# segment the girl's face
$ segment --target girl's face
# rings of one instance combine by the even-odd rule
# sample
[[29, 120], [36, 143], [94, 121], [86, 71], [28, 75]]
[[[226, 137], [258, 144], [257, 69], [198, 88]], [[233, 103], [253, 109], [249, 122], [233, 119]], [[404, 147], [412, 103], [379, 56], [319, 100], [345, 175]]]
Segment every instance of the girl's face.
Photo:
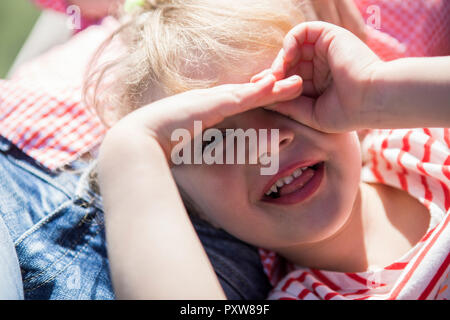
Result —
[[[290, 246], [313, 243], [333, 236], [343, 225], [350, 215], [358, 190], [361, 168], [361, 160], [359, 140], [356, 133], [328, 134], [317, 131], [277, 113], [260, 108], [228, 118], [216, 127], [222, 129], [265, 130], [279, 129], [279, 171], [273, 176], [261, 175], [261, 164], [208, 164], [195, 165], [183, 164], [173, 168], [173, 174], [178, 184], [197, 207], [202, 217], [240, 239], [256, 246], [274, 250]], [[277, 193], [270, 196], [265, 195], [277, 181], [280, 186]], [[270, 135], [266, 136], [270, 147]], [[305, 167], [303, 171], [298, 170]]]

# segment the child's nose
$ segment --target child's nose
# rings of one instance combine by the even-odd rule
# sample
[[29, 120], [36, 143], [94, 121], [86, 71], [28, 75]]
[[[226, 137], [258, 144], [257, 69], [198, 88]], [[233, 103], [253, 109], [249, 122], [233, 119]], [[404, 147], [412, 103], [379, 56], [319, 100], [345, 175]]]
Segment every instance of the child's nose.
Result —
[[270, 153], [276, 152], [280, 153], [283, 150], [289, 147], [289, 145], [293, 142], [295, 137], [295, 133], [293, 130], [286, 128], [274, 129], [276, 130], [278, 131], [278, 146], [273, 146], [272, 143], [276, 143], [277, 139], [274, 135], [275, 134], [273, 129], [268, 130], [267, 141], [267, 150], [270, 150]]
[[279, 134], [279, 149], [280, 151], [287, 147], [291, 144], [294, 139], [295, 135], [293, 131], [288, 129], [280, 129]]

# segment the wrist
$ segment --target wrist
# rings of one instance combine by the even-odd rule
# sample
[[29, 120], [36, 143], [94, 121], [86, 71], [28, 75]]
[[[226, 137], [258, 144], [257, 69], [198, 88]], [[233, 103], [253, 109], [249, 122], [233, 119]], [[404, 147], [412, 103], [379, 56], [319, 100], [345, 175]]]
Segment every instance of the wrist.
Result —
[[100, 148], [98, 160], [99, 176], [99, 182], [110, 177], [120, 177], [132, 175], [142, 167], [157, 164], [164, 166], [169, 166], [164, 152], [160, 144], [155, 138], [137, 130], [126, 126], [120, 126], [109, 129]]
[[369, 69], [364, 91], [360, 117], [360, 124], [358, 129], [369, 129], [384, 128], [385, 124], [385, 117], [387, 112], [388, 100], [388, 92], [389, 86], [387, 81], [387, 76], [389, 76], [389, 71], [384, 71], [389, 68], [388, 62], [380, 61], [371, 65]]
[[450, 67], [450, 57], [434, 57], [432, 58], [405, 58], [383, 63], [374, 72], [368, 100], [371, 101], [367, 118], [368, 128], [382, 129], [428, 127], [448, 127], [450, 116], [449, 102], [450, 98], [450, 78], [447, 71]]

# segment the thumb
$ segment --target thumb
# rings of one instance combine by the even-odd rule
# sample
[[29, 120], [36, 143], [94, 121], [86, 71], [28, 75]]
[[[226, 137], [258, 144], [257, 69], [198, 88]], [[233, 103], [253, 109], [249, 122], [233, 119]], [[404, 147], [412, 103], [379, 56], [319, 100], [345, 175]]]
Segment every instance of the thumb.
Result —
[[279, 113], [293, 120], [317, 130], [320, 130], [320, 126], [316, 119], [315, 111], [316, 99], [310, 98], [305, 96], [301, 96], [296, 99], [284, 102], [277, 103], [266, 107], [263, 109], [274, 111]]
[[327, 133], [336, 133], [354, 130], [353, 120], [348, 118], [343, 111], [334, 88], [334, 87], [328, 89], [320, 96], [317, 99], [305, 96], [301, 96], [293, 100], [278, 103], [265, 107], [265, 109], [277, 112], [291, 119], [316, 130]]

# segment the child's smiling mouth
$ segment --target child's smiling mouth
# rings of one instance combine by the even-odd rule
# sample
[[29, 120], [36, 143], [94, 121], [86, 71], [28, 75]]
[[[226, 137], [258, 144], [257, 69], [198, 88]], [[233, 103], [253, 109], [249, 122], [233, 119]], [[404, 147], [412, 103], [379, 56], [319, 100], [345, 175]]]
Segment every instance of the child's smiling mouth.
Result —
[[321, 184], [324, 176], [325, 168], [325, 162], [315, 162], [299, 164], [292, 166], [283, 172], [275, 176], [264, 189], [265, 193], [262, 199], [265, 202], [282, 205], [289, 205], [301, 203], [312, 196], [317, 190]]

